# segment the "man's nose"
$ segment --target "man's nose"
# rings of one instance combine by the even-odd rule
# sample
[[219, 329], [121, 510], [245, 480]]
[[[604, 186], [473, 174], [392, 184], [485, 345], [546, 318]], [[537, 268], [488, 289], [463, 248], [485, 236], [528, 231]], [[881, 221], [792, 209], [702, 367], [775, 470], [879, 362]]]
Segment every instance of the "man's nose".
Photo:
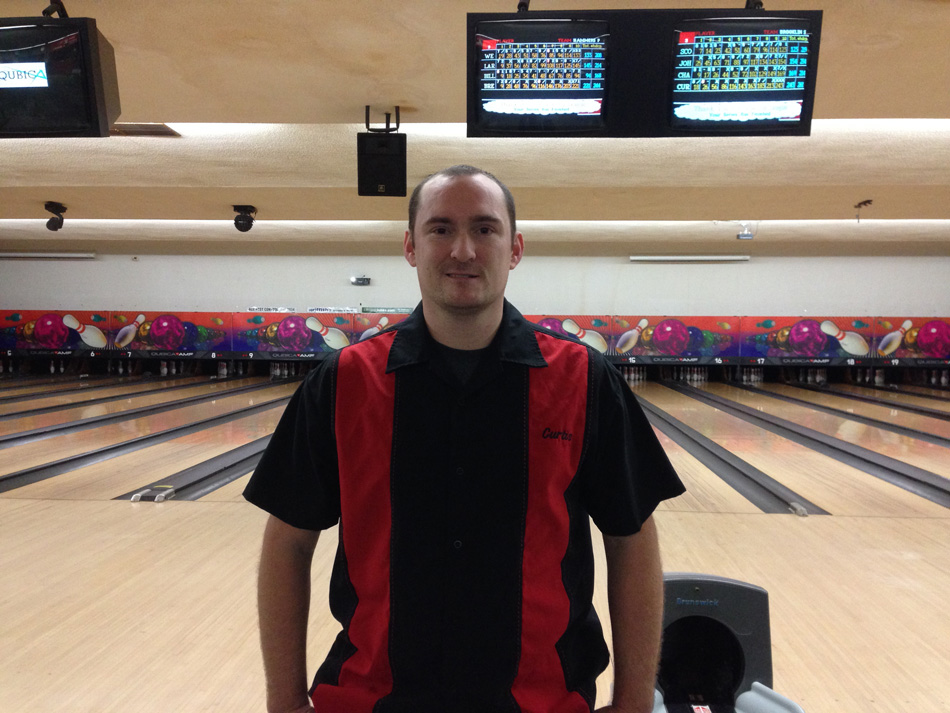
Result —
[[475, 259], [475, 247], [473, 239], [468, 235], [461, 232], [454, 242], [451, 257], [458, 262], [466, 262]]

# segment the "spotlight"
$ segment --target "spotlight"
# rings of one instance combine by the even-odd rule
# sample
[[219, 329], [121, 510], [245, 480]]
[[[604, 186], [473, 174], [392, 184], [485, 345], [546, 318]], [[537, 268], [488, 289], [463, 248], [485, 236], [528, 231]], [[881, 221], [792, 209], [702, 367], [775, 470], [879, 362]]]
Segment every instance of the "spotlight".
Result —
[[45, 203], [45, 209], [56, 217], [50, 218], [47, 222], [46, 227], [51, 231], [58, 231], [64, 226], [64, 218], [62, 214], [67, 210], [66, 206], [59, 203], [50, 201]]
[[234, 219], [234, 224], [236, 229], [241, 232], [247, 232], [252, 228], [254, 221], [252, 215], [256, 215], [257, 209], [251, 205], [234, 205], [232, 209], [239, 214]]

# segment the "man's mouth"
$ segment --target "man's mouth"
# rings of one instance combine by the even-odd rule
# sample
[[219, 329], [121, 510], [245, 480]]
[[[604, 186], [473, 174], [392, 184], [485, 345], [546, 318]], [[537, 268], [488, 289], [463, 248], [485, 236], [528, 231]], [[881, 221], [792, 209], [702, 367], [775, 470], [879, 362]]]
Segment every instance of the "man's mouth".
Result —
[[473, 279], [478, 276], [472, 273], [456, 272], [449, 272], [445, 274], [450, 278], [461, 279]]

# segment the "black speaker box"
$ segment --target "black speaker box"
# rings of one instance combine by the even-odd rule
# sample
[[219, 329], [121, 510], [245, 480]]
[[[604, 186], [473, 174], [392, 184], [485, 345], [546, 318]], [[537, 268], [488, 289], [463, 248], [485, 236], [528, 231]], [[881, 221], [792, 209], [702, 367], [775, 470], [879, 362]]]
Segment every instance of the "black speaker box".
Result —
[[407, 196], [406, 159], [406, 135], [396, 133], [366, 132], [357, 134], [358, 164], [358, 196]]

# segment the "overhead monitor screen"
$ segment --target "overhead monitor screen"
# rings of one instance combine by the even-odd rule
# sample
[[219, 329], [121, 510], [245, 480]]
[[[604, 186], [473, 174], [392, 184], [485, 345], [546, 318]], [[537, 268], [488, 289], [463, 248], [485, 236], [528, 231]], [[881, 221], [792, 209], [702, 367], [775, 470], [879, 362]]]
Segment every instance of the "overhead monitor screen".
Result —
[[556, 20], [537, 19], [479, 22], [476, 29], [475, 80], [477, 121], [481, 130], [506, 132], [547, 133], [595, 130], [603, 126], [604, 107], [607, 97], [608, 23], [603, 21]]
[[77, 28], [48, 25], [0, 27], [0, 130], [4, 133], [16, 133], [44, 135], [60, 131], [71, 132], [87, 130], [92, 124], [91, 108], [87, 102], [87, 90], [80, 32]]
[[674, 34], [674, 49], [671, 127], [679, 129], [761, 131], [775, 130], [810, 121], [810, 106], [813, 89], [808, 85], [813, 81], [815, 70], [813, 57], [817, 58], [817, 47], [813, 47], [809, 20], [798, 18], [735, 18], [720, 19], [684, 20], [679, 23]]

